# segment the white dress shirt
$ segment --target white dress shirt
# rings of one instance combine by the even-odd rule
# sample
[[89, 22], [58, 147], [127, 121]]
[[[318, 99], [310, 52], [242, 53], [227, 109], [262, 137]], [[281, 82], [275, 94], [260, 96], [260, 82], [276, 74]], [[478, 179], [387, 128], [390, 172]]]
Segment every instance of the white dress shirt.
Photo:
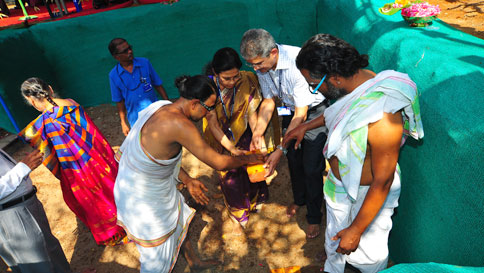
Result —
[[293, 112], [296, 107], [302, 107], [307, 106], [310, 108], [319, 104], [326, 98], [320, 93], [313, 94], [309, 91], [309, 87], [307, 82], [296, 66], [295, 60], [300, 50], [299, 47], [278, 44], [279, 55], [276, 68], [265, 73], [257, 72], [257, 74], [261, 88], [263, 97], [268, 98], [279, 97], [286, 106], [290, 107]]
[[11, 200], [24, 195], [28, 193], [33, 190], [32, 182], [28, 176], [31, 170], [27, 165], [21, 162], [17, 163], [8, 155], [4, 151], [0, 149], [0, 204], [3, 204]]

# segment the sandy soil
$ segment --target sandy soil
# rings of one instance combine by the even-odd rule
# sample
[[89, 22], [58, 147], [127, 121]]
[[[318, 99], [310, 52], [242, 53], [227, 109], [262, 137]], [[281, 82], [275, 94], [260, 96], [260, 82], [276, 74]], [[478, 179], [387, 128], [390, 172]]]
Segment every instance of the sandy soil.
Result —
[[[182, 164], [192, 177], [197, 177], [208, 186], [211, 203], [205, 207], [199, 206], [189, 199], [188, 203], [197, 209], [196, 215], [190, 226], [190, 239], [193, 245], [197, 246], [202, 257], [221, 259], [224, 265], [204, 272], [267, 272], [272, 269], [294, 266], [301, 266], [305, 272], [320, 272], [321, 264], [317, 257], [323, 250], [323, 236], [310, 240], [306, 240], [304, 231], [306, 227], [305, 208], [301, 208], [295, 218], [290, 219], [285, 215], [286, 207], [292, 203], [292, 196], [285, 157], [279, 164], [278, 175], [270, 184], [270, 198], [259, 213], [251, 215], [249, 223], [243, 235], [234, 235], [232, 222], [228, 218], [222, 198], [213, 198], [214, 194], [219, 195], [220, 191], [217, 187], [217, 177], [215, 172], [188, 152], [184, 151]], [[78, 221], [75, 216], [64, 203], [58, 181], [43, 165], [32, 172], [31, 178], [39, 190], [38, 195], [46, 210], [53, 233], [59, 239], [73, 270], [79, 271], [88, 267], [96, 268], [98, 272], [139, 272], [138, 253], [134, 244], [112, 247], [97, 246], [89, 231], [82, 222]], [[121, 132], [115, 106], [109, 105], [103, 105], [86, 109], [89, 115], [104, 134], [115, 150], [118, 149], [124, 138]], [[19, 142], [15, 142], [4, 150], [13, 155], [16, 160], [20, 160], [31, 148]], [[181, 255], [173, 272], [189, 272], [185, 259]]]
[[438, 4], [441, 9], [440, 19], [454, 27], [479, 38], [484, 39], [484, 1], [480, 0], [427, 0], [432, 4]]

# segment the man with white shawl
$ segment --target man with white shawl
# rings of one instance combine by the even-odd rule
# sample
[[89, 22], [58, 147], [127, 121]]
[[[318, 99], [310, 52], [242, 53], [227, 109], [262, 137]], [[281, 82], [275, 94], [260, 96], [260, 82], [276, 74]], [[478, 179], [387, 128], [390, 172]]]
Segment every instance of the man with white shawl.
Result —
[[304, 124], [292, 131], [287, 133], [285, 141], [296, 138], [296, 146], [306, 130], [326, 124], [329, 133], [323, 152], [331, 167], [323, 188], [327, 210], [327, 224], [325, 238], [325, 248], [327, 257], [324, 268], [325, 272], [344, 272], [345, 263], [351, 264], [362, 272], [379, 272], [387, 266], [388, 258], [388, 236], [392, 226], [391, 216], [398, 203], [400, 192], [400, 170], [397, 163], [400, 149], [404, 142], [406, 134], [420, 140], [424, 135], [421, 121], [416, 84], [405, 74], [390, 70], [377, 73], [364, 69], [368, 65], [368, 56], [359, 54], [355, 48], [343, 40], [327, 34], [318, 34], [309, 39], [303, 46], [296, 60], [297, 65], [310, 87], [308, 92], [320, 92], [333, 103], [320, 117]]
[[229, 170], [251, 163], [262, 163], [262, 156], [256, 155], [228, 156], [219, 154], [204, 142], [199, 132], [192, 121], [198, 121], [214, 108], [216, 99], [214, 82], [206, 76], [181, 76], [175, 82], [180, 92], [180, 97], [176, 102], [164, 101], [155, 102], [139, 113], [138, 119], [130, 131], [117, 154], [119, 169], [114, 189], [114, 195], [117, 208], [118, 223], [125, 229], [129, 238], [135, 242], [140, 253], [141, 273], [171, 272], [176, 262], [181, 247], [191, 269], [203, 269], [220, 263], [216, 261], [200, 261], [191, 248], [189, 240], [185, 240], [190, 222], [196, 212], [186, 204], [184, 198], [176, 188], [178, 182], [183, 183], [196, 202], [205, 205], [209, 201], [205, 193], [207, 189], [199, 180], [191, 178], [181, 167], [182, 145], [199, 159], [217, 170]]

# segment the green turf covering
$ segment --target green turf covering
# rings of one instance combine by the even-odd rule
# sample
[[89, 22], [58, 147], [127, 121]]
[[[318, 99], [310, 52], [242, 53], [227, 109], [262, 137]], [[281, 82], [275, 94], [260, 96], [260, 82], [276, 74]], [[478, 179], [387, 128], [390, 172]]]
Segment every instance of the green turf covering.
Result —
[[[398, 14], [387, 16], [379, 14], [377, 9], [389, 0], [350, 0], [328, 1], [271, 0], [263, 1], [254, 0], [206, 1], [183, 0], [171, 6], [155, 4], [105, 12], [83, 17], [35, 25], [27, 29], [0, 31], [0, 49], [2, 60], [0, 75], [0, 91], [21, 128], [36, 116], [35, 110], [24, 103], [19, 91], [20, 82], [31, 76], [39, 76], [47, 80], [62, 97], [74, 99], [84, 106], [91, 106], [110, 102], [108, 73], [116, 63], [107, 50], [107, 45], [113, 37], [125, 37], [133, 46], [135, 55], [149, 58], [162, 79], [170, 97], [179, 97], [174, 85], [175, 77], [182, 74], [198, 74], [218, 48], [229, 46], [238, 49], [241, 36], [248, 28], [261, 27], [271, 32], [278, 42], [300, 46], [310, 36], [319, 32], [330, 33], [343, 38], [357, 47], [359, 51], [370, 55], [370, 68], [376, 71], [392, 69], [407, 73], [419, 85], [422, 117], [424, 122], [425, 138], [422, 142], [409, 141], [402, 151], [400, 161], [402, 169], [402, 193], [390, 240], [390, 255], [395, 262], [432, 262], [470, 266], [483, 266], [484, 220], [483, 160], [484, 116], [484, 41], [461, 32], [437, 20], [432, 26], [425, 28], [410, 28]], [[14, 131], [5, 113], [0, 109], [0, 127]]]
[[433, 262], [471, 266], [484, 266], [484, 252], [480, 250], [484, 244], [484, 194], [483, 185], [484, 133], [484, 41], [461, 32], [438, 20], [433, 25], [426, 28], [410, 28], [402, 19], [400, 15], [386, 16], [379, 14], [376, 9], [388, 1], [322, 1], [318, 8], [318, 14], [330, 14], [318, 19], [318, 31], [331, 33], [350, 42], [362, 52], [370, 55], [370, 68], [376, 71], [391, 69], [407, 73], [417, 84], [421, 94], [420, 103], [425, 135], [422, 142], [408, 141], [401, 153], [400, 161], [402, 172], [402, 192], [399, 206], [390, 238], [390, 255], [395, 262]]
[[399, 264], [389, 268], [381, 272], [388, 273], [484, 273], [484, 267], [465, 267], [445, 264], [429, 263], [418, 263], [414, 264]]
[[[281, 42], [301, 45], [309, 36], [316, 33], [316, 1], [306, 1], [306, 5], [300, 5], [298, 0], [286, 1], [257, 1], [181, 1], [171, 6], [158, 4], [140, 6], [106, 12], [60, 21], [38, 24], [28, 29], [0, 31], [0, 50], [3, 60], [0, 76], [0, 95], [4, 96], [20, 127], [25, 126], [34, 116], [35, 111], [25, 105], [19, 94], [19, 85], [28, 77], [39, 76], [48, 80], [61, 97], [71, 97], [84, 106], [92, 106], [111, 102], [108, 73], [116, 63], [106, 47], [112, 38], [123, 37], [133, 46], [135, 56], [149, 58], [162, 80], [170, 98], [178, 98], [178, 92], [174, 85], [174, 79], [181, 74], [200, 74], [205, 64], [209, 62], [215, 51], [222, 47], [229, 46], [238, 50], [241, 36], [250, 27], [263, 27], [270, 31]], [[14, 131], [9, 121], [2, 111], [0, 115], [0, 127]]]

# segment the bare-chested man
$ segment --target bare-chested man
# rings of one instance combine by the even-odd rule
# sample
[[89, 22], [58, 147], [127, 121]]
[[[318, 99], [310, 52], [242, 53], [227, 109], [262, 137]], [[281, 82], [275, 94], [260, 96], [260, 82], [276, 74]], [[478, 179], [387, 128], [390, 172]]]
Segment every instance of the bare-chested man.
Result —
[[327, 208], [327, 220], [325, 246], [327, 257], [324, 270], [328, 272], [344, 272], [345, 263], [348, 262], [363, 272], [377, 272], [387, 267], [388, 253], [388, 236], [392, 226], [391, 218], [394, 208], [398, 206], [398, 200], [400, 192], [400, 172], [397, 162], [404, 132], [417, 139], [423, 137], [416, 85], [407, 75], [394, 71], [384, 71], [377, 74], [364, 68], [368, 65], [368, 56], [359, 54], [355, 48], [343, 40], [327, 34], [318, 34], [309, 39], [303, 46], [296, 60], [297, 65], [310, 87], [309, 92], [319, 92], [334, 102], [320, 117], [302, 125], [286, 134], [285, 141], [296, 138], [296, 148], [306, 130], [325, 124], [329, 130], [328, 139], [323, 150], [325, 157], [329, 159], [331, 169], [324, 186], [324, 192]]
[[176, 186], [178, 182], [184, 183], [194, 200], [201, 204], [207, 204], [209, 200], [205, 194], [207, 188], [198, 180], [190, 177], [181, 167], [182, 146], [208, 165], [217, 170], [228, 170], [250, 163], [263, 162], [262, 156], [231, 156], [219, 154], [204, 142], [193, 122], [201, 119], [210, 111], [214, 109], [216, 99], [214, 82], [206, 76], [182, 76], [175, 81], [181, 96], [176, 102], [164, 101], [155, 102], [139, 113], [139, 117], [120, 148], [120, 163], [114, 191], [115, 199], [118, 211], [118, 223], [124, 227], [130, 239], [135, 242], [140, 253], [141, 272], [170, 272], [175, 264], [180, 247], [184, 241], [184, 253], [191, 268], [203, 268], [216, 265], [217, 261], [200, 261], [190, 246], [189, 240], [185, 240], [189, 224], [194, 214], [194, 210], [187, 206], [181, 193], [177, 191]]

